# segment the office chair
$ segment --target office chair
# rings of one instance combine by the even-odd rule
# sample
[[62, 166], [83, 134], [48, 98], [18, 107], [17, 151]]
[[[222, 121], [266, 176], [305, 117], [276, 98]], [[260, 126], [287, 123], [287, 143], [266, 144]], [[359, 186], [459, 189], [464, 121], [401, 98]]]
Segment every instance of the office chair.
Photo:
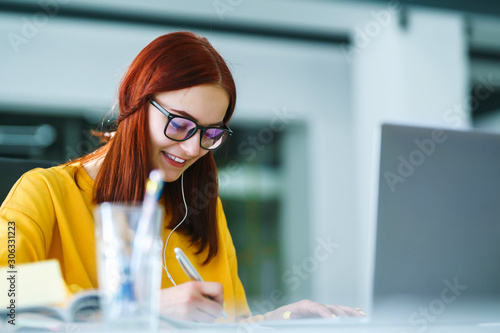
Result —
[[26, 172], [32, 169], [40, 167], [45, 168], [51, 167], [56, 165], [59, 163], [52, 161], [30, 160], [22, 159], [8, 158], [0, 157], [0, 204], [4, 201], [10, 190], [17, 180]]

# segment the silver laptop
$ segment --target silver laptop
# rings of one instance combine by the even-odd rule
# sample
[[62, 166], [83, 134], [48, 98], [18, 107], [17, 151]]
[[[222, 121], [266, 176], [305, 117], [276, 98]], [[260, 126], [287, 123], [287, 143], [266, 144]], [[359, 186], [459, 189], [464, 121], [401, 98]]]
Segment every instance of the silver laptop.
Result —
[[380, 158], [375, 264], [373, 286], [373, 319], [381, 318], [406, 322], [417, 329], [425, 329], [427, 325], [443, 322], [474, 322], [494, 325], [500, 318], [500, 135], [468, 131], [462, 131], [384, 124], [382, 128]]

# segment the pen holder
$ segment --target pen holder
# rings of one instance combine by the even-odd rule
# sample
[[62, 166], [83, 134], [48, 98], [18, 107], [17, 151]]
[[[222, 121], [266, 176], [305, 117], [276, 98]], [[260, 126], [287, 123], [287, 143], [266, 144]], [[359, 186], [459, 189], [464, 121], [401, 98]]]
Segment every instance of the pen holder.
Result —
[[[162, 225], [163, 211], [161, 207], [157, 207], [152, 219], [145, 230], [140, 241], [136, 240], [137, 230], [142, 210], [142, 205], [130, 205], [110, 203], [102, 203], [94, 210], [96, 232], [97, 262], [102, 315], [105, 322], [115, 328], [155, 329], [158, 325], [159, 297], [161, 286], [161, 245], [160, 230]], [[133, 252], [135, 257], [134, 264], [132, 264], [132, 256]]]

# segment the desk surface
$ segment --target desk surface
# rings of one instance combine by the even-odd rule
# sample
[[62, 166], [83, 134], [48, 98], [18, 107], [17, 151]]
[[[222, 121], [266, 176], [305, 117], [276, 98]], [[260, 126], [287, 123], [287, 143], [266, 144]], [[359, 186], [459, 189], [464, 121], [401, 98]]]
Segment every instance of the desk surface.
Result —
[[[298, 322], [296, 326], [290, 323], [289, 325], [274, 326], [250, 325], [246, 324], [221, 326], [217, 325], [210, 328], [206, 327], [197, 329], [182, 329], [162, 328], [154, 332], [188, 332], [208, 333], [225, 332], [248, 333], [254, 333], [278, 331], [283, 332], [305, 332], [309, 333], [338, 332], [344, 332], [348, 333], [352, 332], [367, 333], [420, 333], [424, 332], [429, 333], [469, 333], [494, 332], [498, 333], [500, 330], [500, 323], [488, 325], [441, 325], [429, 326], [423, 331], [418, 328], [407, 325], [358, 324], [348, 324], [316, 325], [308, 326]], [[143, 332], [146, 330], [111, 330], [95, 326], [80, 325], [73, 327], [82, 333], [87, 332], [92, 333], [123, 332], [134, 333]]]
[[[334, 332], [398, 333], [431, 333], [500, 332], [500, 302], [464, 302], [460, 305], [458, 301], [455, 307], [450, 304], [442, 313], [431, 313], [433, 316], [412, 316], [411, 309], [415, 313], [425, 308], [414, 304], [399, 304], [399, 312], [394, 308], [394, 304], [385, 308], [379, 306], [375, 312], [373, 318], [338, 318], [326, 320], [322, 319], [310, 319], [288, 320], [269, 322], [264, 322], [256, 324], [222, 324], [216, 325], [187, 323], [173, 319], [162, 319], [159, 327], [155, 332], [205, 332], [209, 333], [216, 332], [255, 333], [273, 331], [318, 333], [336, 331]], [[59, 323], [58, 331], [86, 333], [123, 332], [142, 332], [146, 331], [142, 326], [126, 324], [119, 326], [110, 327], [103, 323]], [[0, 325], [0, 332], [5, 331], [5, 326], [3, 321]], [[422, 320], [426, 317], [429, 320]], [[6, 327], [10, 329], [15, 327]], [[22, 317], [22, 313], [18, 316]]]

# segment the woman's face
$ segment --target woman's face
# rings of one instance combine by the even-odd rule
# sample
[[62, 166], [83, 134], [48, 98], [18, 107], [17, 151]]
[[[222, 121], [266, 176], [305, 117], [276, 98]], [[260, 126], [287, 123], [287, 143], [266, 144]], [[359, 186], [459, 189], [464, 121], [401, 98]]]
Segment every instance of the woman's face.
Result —
[[[172, 182], [178, 179], [181, 174], [201, 157], [209, 152], [200, 147], [200, 130], [186, 141], [177, 142], [169, 139], [163, 134], [168, 118], [149, 102], [149, 123], [153, 168], [160, 169], [165, 173], [165, 182]], [[224, 89], [216, 85], [202, 85], [175, 91], [156, 94], [154, 100], [172, 115], [179, 115], [190, 119], [202, 126], [219, 126], [223, 124], [223, 120], [229, 103], [229, 97]]]

